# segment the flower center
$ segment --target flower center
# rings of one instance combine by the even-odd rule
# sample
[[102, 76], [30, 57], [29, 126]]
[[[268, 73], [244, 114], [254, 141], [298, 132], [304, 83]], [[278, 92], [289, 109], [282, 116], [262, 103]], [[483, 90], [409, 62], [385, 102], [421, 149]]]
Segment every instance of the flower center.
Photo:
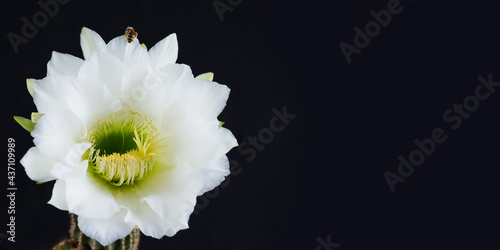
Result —
[[131, 185], [135, 182], [142, 180], [153, 167], [156, 157], [163, 153], [157, 150], [163, 146], [158, 145], [160, 141], [157, 130], [153, 125], [151, 120], [136, 112], [127, 111], [122, 113], [114, 113], [96, 122], [96, 126], [89, 129], [88, 139], [92, 144], [88, 153], [89, 166], [92, 166], [91, 170], [108, 182], [116, 186]]

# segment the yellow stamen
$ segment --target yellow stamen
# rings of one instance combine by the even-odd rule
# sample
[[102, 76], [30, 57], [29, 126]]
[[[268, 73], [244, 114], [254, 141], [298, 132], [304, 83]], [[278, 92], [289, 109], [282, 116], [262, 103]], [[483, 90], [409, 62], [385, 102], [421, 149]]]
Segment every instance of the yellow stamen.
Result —
[[141, 180], [151, 171], [157, 156], [165, 154], [157, 149], [164, 147], [158, 144], [161, 140], [158, 133], [151, 120], [136, 112], [128, 111], [120, 115], [115, 113], [103, 119], [97, 120], [97, 129], [89, 128], [89, 141], [93, 143], [89, 151], [88, 158], [94, 172], [110, 183], [117, 186], [126, 185], [132, 185], [137, 181]]

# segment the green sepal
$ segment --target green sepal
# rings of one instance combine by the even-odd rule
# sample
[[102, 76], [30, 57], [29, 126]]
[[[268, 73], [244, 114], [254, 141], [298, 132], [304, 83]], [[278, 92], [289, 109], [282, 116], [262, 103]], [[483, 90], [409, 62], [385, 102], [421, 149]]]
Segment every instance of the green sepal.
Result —
[[32, 112], [31, 117], [31, 121], [34, 123], [36, 123], [38, 119], [42, 117], [44, 114], [36, 112]]
[[33, 98], [33, 88], [34, 82], [37, 80], [32, 78], [27, 78], [26, 81], [26, 83], [28, 91]]
[[145, 49], [147, 50], [147, 46], [143, 43], [140, 45]]
[[32, 121], [29, 119], [22, 117], [18, 116], [14, 116], [14, 120], [19, 124], [26, 130], [29, 132], [32, 132], [34, 130], [35, 126], [36, 123]]
[[214, 73], [210, 72], [206, 72], [208, 73], [204, 73], [199, 75], [194, 78], [197, 79], [206, 80], [209, 81], [213, 81], [214, 75]]
[[222, 127], [225, 122], [221, 121], [219, 121], [219, 127]]

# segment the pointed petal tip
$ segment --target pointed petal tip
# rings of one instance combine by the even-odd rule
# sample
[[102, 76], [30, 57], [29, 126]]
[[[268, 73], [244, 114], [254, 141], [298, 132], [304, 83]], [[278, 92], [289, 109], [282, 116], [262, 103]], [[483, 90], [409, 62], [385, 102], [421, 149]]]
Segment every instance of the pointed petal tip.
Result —
[[178, 43], [176, 34], [172, 33], [154, 45], [149, 51], [151, 58], [151, 62], [158, 68], [162, 67], [169, 64], [173, 64], [177, 61], [178, 53]]
[[84, 57], [86, 60], [89, 59], [94, 52], [100, 51], [104, 48], [106, 44], [99, 34], [91, 29], [87, 28], [88, 27], [83, 27], [80, 36], [80, 41]]
[[212, 72], [206, 72], [208, 73], [204, 73], [199, 75], [194, 78], [204, 80], [210, 81], [213, 81], [214, 75], [214, 73]]

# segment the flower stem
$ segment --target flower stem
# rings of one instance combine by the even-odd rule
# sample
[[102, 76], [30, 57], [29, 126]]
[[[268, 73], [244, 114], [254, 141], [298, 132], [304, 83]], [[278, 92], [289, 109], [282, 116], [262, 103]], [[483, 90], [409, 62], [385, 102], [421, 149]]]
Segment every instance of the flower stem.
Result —
[[138, 228], [134, 228], [132, 232], [127, 236], [123, 238], [118, 240], [107, 246], [103, 246], [95, 240], [88, 237], [78, 228], [77, 215], [70, 213], [70, 227], [69, 232], [70, 238], [65, 239], [61, 240], [58, 244], [53, 247], [52, 250], [118, 250], [137, 250], [140, 238], [140, 231]]

